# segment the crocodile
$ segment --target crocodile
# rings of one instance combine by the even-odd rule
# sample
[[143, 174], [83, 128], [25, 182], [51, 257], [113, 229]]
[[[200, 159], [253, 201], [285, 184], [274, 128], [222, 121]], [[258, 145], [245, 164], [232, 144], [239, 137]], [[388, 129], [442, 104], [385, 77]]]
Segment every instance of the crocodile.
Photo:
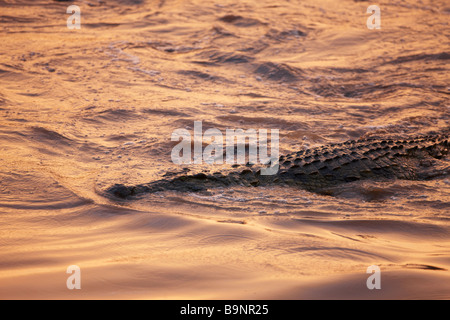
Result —
[[444, 133], [418, 136], [404, 139], [389, 139], [369, 138], [336, 143], [308, 149], [280, 156], [278, 160], [279, 170], [273, 175], [261, 175], [261, 166], [247, 164], [233, 169], [228, 173], [216, 172], [212, 173], [202, 172], [191, 174], [184, 174], [155, 181], [150, 183], [133, 186], [117, 184], [106, 190], [107, 194], [123, 199], [129, 199], [141, 194], [172, 190], [172, 191], [197, 192], [219, 187], [242, 186], [254, 187], [276, 185], [284, 185], [298, 187], [313, 192], [327, 194], [331, 188], [353, 181], [369, 179], [391, 179], [426, 180], [449, 174], [450, 168], [447, 156], [450, 150], [449, 143], [449, 132]]

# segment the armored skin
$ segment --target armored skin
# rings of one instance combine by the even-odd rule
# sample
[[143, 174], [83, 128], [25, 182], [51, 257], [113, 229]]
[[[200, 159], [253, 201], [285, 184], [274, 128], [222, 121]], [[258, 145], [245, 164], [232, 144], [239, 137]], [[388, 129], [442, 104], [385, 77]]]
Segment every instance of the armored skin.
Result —
[[218, 172], [212, 173], [182, 174], [170, 179], [164, 179], [145, 184], [134, 186], [126, 186], [118, 183], [106, 190], [107, 194], [122, 199], [132, 198], [140, 194], [157, 192], [169, 190], [185, 192], [197, 192], [219, 187], [245, 186], [252, 187], [276, 185], [285, 185], [304, 189], [313, 192], [326, 194], [329, 189], [349, 182], [367, 179], [380, 180], [392, 179], [425, 180], [440, 176], [448, 175], [450, 171], [450, 165], [446, 158], [449, 153], [449, 135], [447, 131], [443, 134], [420, 136], [403, 140], [375, 139], [373, 138], [347, 141], [343, 143], [332, 144], [279, 156], [279, 171], [273, 175], [261, 175], [261, 167], [250, 165], [243, 166], [225, 174]]

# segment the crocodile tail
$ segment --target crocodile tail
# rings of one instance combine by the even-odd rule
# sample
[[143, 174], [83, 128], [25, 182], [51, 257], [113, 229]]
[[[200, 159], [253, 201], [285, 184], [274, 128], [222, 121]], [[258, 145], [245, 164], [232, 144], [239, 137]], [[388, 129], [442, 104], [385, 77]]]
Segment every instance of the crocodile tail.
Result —
[[429, 154], [433, 157], [439, 159], [440, 159], [444, 157], [450, 153], [450, 149], [449, 136], [448, 134], [444, 134], [442, 135], [441, 135], [435, 140], [435, 144], [431, 147], [428, 148]]

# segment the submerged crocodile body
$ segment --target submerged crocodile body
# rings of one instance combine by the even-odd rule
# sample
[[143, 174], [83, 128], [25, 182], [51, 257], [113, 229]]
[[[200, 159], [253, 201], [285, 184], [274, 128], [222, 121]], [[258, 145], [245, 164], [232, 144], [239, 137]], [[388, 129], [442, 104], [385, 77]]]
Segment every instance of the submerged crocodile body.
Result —
[[219, 172], [211, 173], [183, 174], [174, 178], [158, 180], [150, 183], [136, 186], [115, 185], [108, 189], [107, 193], [116, 197], [125, 199], [141, 194], [170, 190], [181, 191], [201, 191], [213, 188], [234, 186], [238, 185], [249, 186], [290, 185], [314, 192], [325, 193], [331, 188], [347, 182], [368, 179], [393, 179], [424, 180], [449, 174], [450, 167], [446, 157], [450, 152], [448, 132], [442, 134], [422, 136], [403, 140], [375, 139], [367, 139], [355, 140], [304, 150], [279, 157], [279, 171], [274, 175], [261, 175], [261, 168], [253, 165], [247, 165], [225, 174]]

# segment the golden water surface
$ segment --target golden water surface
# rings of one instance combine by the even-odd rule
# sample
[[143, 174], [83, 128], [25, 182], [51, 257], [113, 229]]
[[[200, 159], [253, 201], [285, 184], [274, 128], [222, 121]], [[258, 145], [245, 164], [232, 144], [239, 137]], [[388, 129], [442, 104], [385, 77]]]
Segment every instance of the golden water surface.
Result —
[[[183, 169], [171, 162], [171, 133], [178, 128], [193, 130], [194, 121], [202, 121], [204, 129], [280, 129], [280, 154], [361, 137], [385, 137], [400, 138], [444, 130], [450, 126], [449, 81], [450, 4], [445, 0], [377, 1], [381, 11], [381, 29], [367, 29], [369, 1], [338, 0], [211, 0], [83, 0], [67, 2], [44, 0], [1, 0], [0, 13], [0, 299], [423, 299], [450, 299], [450, 181], [447, 175], [430, 181], [362, 181], [343, 186], [335, 196], [320, 195], [289, 187], [248, 188], [244, 187], [222, 188], [206, 193], [159, 192], [133, 201], [114, 201], [103, 197], [101, 191], [116, 183], [132, 185], [160, 179], [166, 172]], [[68, 290], [66, 269], [73, 264], [81, 268], [81, 290]], [[73, 3], [81, 8], [81, 29], [67, 29], [67, 7]], [[381, 268], [381, 289], [368, 290], [366, 269], [373, 264]]]

